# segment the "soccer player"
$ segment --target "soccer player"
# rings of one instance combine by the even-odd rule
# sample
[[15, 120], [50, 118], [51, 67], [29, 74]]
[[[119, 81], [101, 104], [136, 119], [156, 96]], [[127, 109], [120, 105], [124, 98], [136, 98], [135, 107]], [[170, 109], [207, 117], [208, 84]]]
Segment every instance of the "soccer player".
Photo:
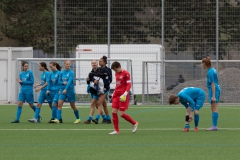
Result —
[[217, 107], [218, 101], [219, 103], [221, 89], [218, 82], [218, 75], [216, 69], [215, 69], [212, 67], [210, 57], [207, 57], [202, 59], [202, 65], [204, 69], [207, 69], [207, 80], [206, 84], [208, 89], [208, 100], [211, 105], [212, 115], [212, 126], [206, 130], [209, 131], [217, 131], [218, 129], [217, 127], [219, 114], [218, 113], [218, 105]]
[[[58, 95], [59, 89], [60, 86], [58, 85], [59, 81], [59, 77], [61, 73], [61, 69], [62, 67], [56, 62], [50, 62], [49, 66], [52, 71], [50, 74], [50, 80], [47, 87], [47, 94], [51, 97], [52, 101], [52, 117], [48, 123], [55, 123], [51, 120], [53, 120], [57, 118], [57, 113], [58, 99], [59, 93]], [[61, 116], [58, 122], [63, 123], [62, 118]]]
[[190, 87], [188, 87], [183, 89], [177, 94], [179, 95], [173, 95], [173, 94], [169, 96], [169, 103], [170, 105], [174, 104], [178, 104], [180, 103], [185, 106], [186, 110], [185, 125], [183, 132], [188, 132], [190, 127], [189, 123], [192, 121], [192, 112], [194, 112], [194, 118], [195, 126], [194, 131], [197, 132], [198, 132], [199, 116], [199, 111], [202, 107], [204, 103], [205, 99], [205, 92], [200, 88]]
[[22, 62], [22, 71], [19, 75], [19, 78], [16, 79], [19, 83], [21, 86], [20, 92], [18, 96], [18, 105], [16, 115], [16, 119], [10, 123], [20, 123], [20, 118], [22, 110], [23, 103], [26, 101], [29, 105], [34, 111], [35, 113], [36, 107], [37, 106], [34, 106], [33, 88], [34, 81], [34, 77], [32, 71], [28, 69], [29, 65], [28, 62]]
[[[61, 73], [60, 70], [61, 72], [61, 66], [56, 62], [50, 62], [49, 66], [52, 71], [50, 74], [50, 80], [47, 87], [47, 94], [51, 97], [52, 103], [52, 117], [48, 123], [55, 123], [52, 120], [56, 119], [57, 117], [56, 118], [57, 113], [58, 99], [59, 93], [58, 95], [59, 89], [59, 84], [58, 86], [59, 77]], [[59, 120], [60, 123], [63, 123], [62, 118], [62, 116]]]
[[[103, 78], [104, 86], [104, 93], [100, 94], [99, 93], [99, 98], [97, 104], [98, 111], [96, 116], [94, 120], [93, 118], [92, 120], [95, 124], [99, 124], [98, 123], [100, 116], [101, 112], [102, 114], [102, 106], [105, 105], [104, 110], [104, 111], [107, 115], [107, 120], [104, 119], [102, 123], [107, 123], [105, 124], [111, 123], [110, 117], [108, 111], [106, 103], [103, 102], [106, 101], [106, 95], [107, 95], [110, 88], [110, 82], [109, 77], [112, 77], [111, 74], [106, 67], [100, 67], [99, 70], [99, 72], [106, 74], [105, 78]], [[107, 64], [107, 58], [108, 57], [104, 56], [100, 59], [99, 64], [101, 65], [103, 63]], [[95, 84], [98, 84], [98, 81], [94, 81]]]
[[[104, 79], [104, 86], [106, 89], [106, 95], [108, 98], [108, 94], [110, 89], [110, 84], [112, 81], [112, 73], [111, 69], [106, 66], [107, 62], [107, 58], [106, 56], [102, 56], [104, 57], [100, 58], [99, 63], [100, 67], [103, 68], [107, 69], [108, 73], [108, 77]], [[103, 102], [103, 105], [104, 111], [106, 115], [106, 119], [104, 119], [102, 123], [109, 124], [111, 123], [111, 118], [109, 114], [109, 110], [108, 112], [106, 97]]]
[[[97, 102], [99, 98], [99, 95], [96, 93], [98, 92], [96, 89], [94, 94], [93, 90], [94, 91], [93, 89], [90, 89], [90, 82], [94, 83], [92, 82], [94, 81], [93, 78], [93, 73], [98, 72], [98, 62], [95, 60], [94, 59], [91, 63], [92, 67], [92, 71], [90, 72], [88, 77], [87, 78], [87, 83], [88, 85], [87, 92], [90, 93], [92, 98], [91, 105], [90, 113], [87, 120], [83, 122], [86, 124], [90, 124], [95, 110], [95, 107], [97, 107]], [[103, 113], [101, 114], [103, 119], [106, 119], [106, 115]], [[96, 85], [98, 85], [97, 83]]]
[[[45, 62], [41, 62], [40, 64], [39, 62], [39, 70], [42, 71], [41, 76], [41, 84], [36, 84], [34, 85], [35, 91], [36, 92], [37, 92], [41, 91], [39, 96], [38, 98], [38, 102], [37, 107], [35, 111], [34, 118], [32, 119], [27, 120], [30, 122], [36, 123], [40, 121], [37, 120], [40, 119], [40, 115], [39, 117], [41, 107], [45, 100], [47, 100], [49, 104], [50, 108], [52, 108], [52, 101], [49, 95], [47, 95], [47, 86], [49, 82], [50, 78], [50, 74], [48, 70], [47, 66]], [[39, 86], [41, 87], [38, 87]]]
[[113, 62], [111, 66], [111, 70], [112, 68], [115, 72], [116, 80], [116, 84], [114, 92], [112, 96], [112, 118], [115, 130], [109, 134], [113, 135], [118, 134], [120, 134], [119, 125], [118, 115], [118, 111], [120, 112], [120, 116], [133, 125], [133, 129], [132, 131], [134, 134], [137, 130], [138, 124], [138, 122], [133, 119], [131, 119], [133, 118], [124, 112], [128, 109], [130, 95], [128, 94], [130, 90], [131, 86], [131, 81], [129, 72], [121, 68], [121, 64], [118, 62]]
[[70, 103], [71, 108], [74, 110], [74, 113], [76, 117], [75, 124], [80, 123], [79, 112], [77, 108], [76, 107], [75, 102], [75, 98], [74, 81], [74, 72], [70, 69], [71, 63], [69, 60], [65, 60], [64, 63], [64, 65], [65, 69], [61, 71], [61, 73], [59, 77], [59, 83], [58, 83], [60, 86], [58, 102], [57, 119], [51, 120], [55, 123], [59, 123], [62, 116], [62, 107], [64, 102], [68, 97], [68, 100]]

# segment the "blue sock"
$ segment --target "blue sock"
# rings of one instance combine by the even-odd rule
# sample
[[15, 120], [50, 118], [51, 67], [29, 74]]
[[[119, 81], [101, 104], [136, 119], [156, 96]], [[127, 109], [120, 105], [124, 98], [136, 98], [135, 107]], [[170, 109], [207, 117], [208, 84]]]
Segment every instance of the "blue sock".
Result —
[[213, 126], [217, 126], [218, 120], [218, 115], [219, 117], [218, 112], [212, 112], [212, 124]]
[[189, 129], [190, 127], [190, 125], [189, 124], [185, 124], [185, 128]]
[[16, 120], [19, 120], [21, 115], [22, 109], [22, 107], [20, 106], [18, 106], [16, 116]]
[[96, 116], [97, 121], [100, 117], [100, 115], [98, 113]]
[[57, 110], [57, 119], [60, 120], [62, 116], [62, 110]]
[[57, 113], [57, 107], [56, 106], [52, 106], [52, 118], [54, 118], [55, 120]]
[[34, 113], [37, 107], [34, 105], [35, 106], [31, 107], [33, 109]]
[[79, 119], [79, 111], [78, 110], [74, 110], [74, 113], [76, 117], [76, 119]]
[[39, 117], [40, 112], [40, 108], [36, 108], [34, 116], [35, 119], [38, 119]]
[[106, 115], [104, 113], [102, 116], [103, 119], [106, 119]]
[[109, 114], [107, 117], [106, 115], [107, 120], [111, 120], [111, 118]]
[[92, 116], [88, 116], [88, 120], [91, 121], [92, 120]]
[[198, 127], [199, 121], [199, 114], [195, 115], [194, 114], [194, 119], [195, 127]]

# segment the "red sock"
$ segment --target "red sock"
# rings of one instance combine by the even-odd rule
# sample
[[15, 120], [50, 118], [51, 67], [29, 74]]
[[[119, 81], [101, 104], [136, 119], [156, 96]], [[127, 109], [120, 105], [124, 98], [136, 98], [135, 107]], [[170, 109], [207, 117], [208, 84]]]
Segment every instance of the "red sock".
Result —
[[119, 132], [119, 122], [117, 113], [112, 113], [112, 117], [114, 118], [112, 118], [115, 130], [115, 131]]
[[127, 121], [134, 125], [136, 124], [136, 121], [131, 118], [132, 117], [127, 114], [125, 112], [121, 117], [125, 119]]

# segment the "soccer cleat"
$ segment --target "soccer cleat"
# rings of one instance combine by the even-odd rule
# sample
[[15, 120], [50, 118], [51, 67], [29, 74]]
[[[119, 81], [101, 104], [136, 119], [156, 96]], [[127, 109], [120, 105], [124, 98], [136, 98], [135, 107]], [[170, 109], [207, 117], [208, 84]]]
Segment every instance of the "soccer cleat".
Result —
[[187, 128], [185, 128], [181, 131], [184, 132], [189, 132], [189, 129]]
[[113, 135], [117, 135], [121, 133], [117, 131], [112, 131], [114, 132], [111, 132], [108, 134]]
[[15, 120], [10, 123], [20, 123], [20, 121], [19, 120]]
[[54, 118], [51, 118], [48, 123], [55, 123], [51, 120], [54, 120]]
[[209, 131], [217, 131], [219, 129], [215, 126], [211, 126], [211, 127], [205, 130]]
[[38, 121], [38, 120], [34, 118], [32, 119], [28, 119], [28, 121], [33, 123], [37, 123]]
[[60, 120], [59, 118], [59, 122], [62, 123], [63, 123], [62, 117]]
[[194, 132], [198, 132], [198, 127], [195, 127], [194, 130]]
[[93, 122], [96, 124], [98, 124], [98, 119], [92, 119], [92, 123]]
[[133, 129], [132, 132], [135, 133], [137, 131], [138, 123], [137, 121], [136, 124], [133, 125]]
[[91, 124], [91, 120], [87, 120], [83, 122], [85, 123], [83, 124]]
[[59, 122], [59, 120], [58, 119], [54, 119], [54, 120], [51, 121], [58, 124]]
[[81, 122], [81, 120], [80, 119], [76, 119], [74, 123], [75, 124], [77, 124]]
[[105, 119], [101, 122], [104, 124], [111, 124], [111, 120]]

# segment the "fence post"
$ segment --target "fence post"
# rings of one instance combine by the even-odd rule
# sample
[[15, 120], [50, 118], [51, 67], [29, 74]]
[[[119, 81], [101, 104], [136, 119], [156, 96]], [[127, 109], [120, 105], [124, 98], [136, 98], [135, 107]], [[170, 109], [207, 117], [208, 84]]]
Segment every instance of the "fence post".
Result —
[[56, 58], [57, 52], [57, 0], [54, 0], [54, 58]]
[[219, 0], [216, 0], [216, 69], [218, 72], [218, 67], [219, 53]]

